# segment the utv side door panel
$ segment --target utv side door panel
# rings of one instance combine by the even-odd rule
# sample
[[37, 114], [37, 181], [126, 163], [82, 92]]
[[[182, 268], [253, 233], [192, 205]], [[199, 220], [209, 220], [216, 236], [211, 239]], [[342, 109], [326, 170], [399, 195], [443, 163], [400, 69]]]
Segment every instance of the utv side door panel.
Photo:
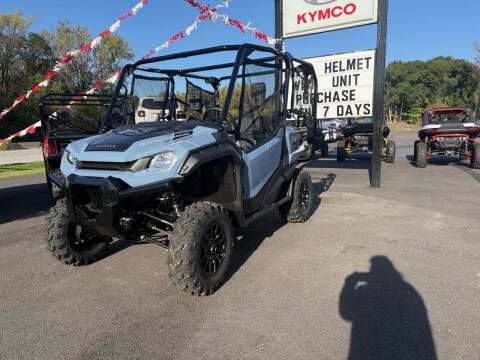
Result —
[[270, 178], [280, 164], [282, 149], [282, 138], [277, 135], [262, 145], [250, 152], [243, 155], [244, 163], [244, 171], [243, 171], [245, 191], [245, 199], [251, 199], [258, 195], [258, 194], [267, 183]]

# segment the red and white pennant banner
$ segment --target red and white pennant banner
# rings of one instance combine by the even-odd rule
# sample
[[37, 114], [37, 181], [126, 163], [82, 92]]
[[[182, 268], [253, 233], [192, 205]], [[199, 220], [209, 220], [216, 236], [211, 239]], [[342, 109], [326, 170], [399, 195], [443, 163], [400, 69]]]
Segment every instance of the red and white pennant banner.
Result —
[[256, 28], [252, 27], [250, 22], [245, 25], [239, 20], [232, 18], [227, 15], [220, 14], [211, 8], [207, 5], [202, 4], [193, 0], [185, 0], [187, 3], [196, 8], [205, 16], [209, 18], [214, 22], [220, 19], [225, 25], [235, 26], [241, 31], [245, 33], [250, 33], [256, 37], [256, 38], [264, 41], [271, 45], [275, 45], [278, 41], [278, 40], [271, 37], [264, 33], [257, 30]]
[[9, 141], [17, 137], [22, 137], [28, 134], [35, 134], [38, 127], [41, 127], [41, 122], [39, 121], [18, 132], [13, 134], [8, 137], [4, 139], [0, 139], [0, 144], [6, 141]]
[[[278, 41], [259, 31], [250, 24], [244, 25], [238, 20], [231, 18], [227, 15], [217, 14], [218, 9], [228, 7], [231, 0], [226, 0], [212, 8], [212, 7], [190, 0], [184, 0], [188, 3], [200, 11], [200, 15], [196, 18], [195, 22], [183, 30], [170, 37], [166, 42], [155, 48], [140, 59], [147, 59], [168, 48], [171, 44], [180, 39], [183, 39], [191, 35], [192, 32], [197, 29], [198, 24], [206, 20], [210, 20], [214, 22], [219, 19], [226, 25], [231, 26], [235, 26], [244, 33], [250, 32], [258, 39], [265, 41], [271, 45], [273, 45]], [[91, 89], [82, 93], [87, 94], [93, 94], [97, 89], [101, 88], [107, 84], [116, 84], [121, 72], [117, 72], [107, 79], [94, 84]], [[21, 131], [11, 135], [7, 138], [0, 141], [0, 143], [14, 138], [19, 136], [23, 136], [27, 134], [34, 134], [36, 128], [42, 125], [38, 122]], [[63, 108], [68, 108], [74, 104], [74, 100], [69, 104]], [[138, 4], [146, 4], [148, 0], [144, 0]], [[83, 96], [78, 96], [79, 100]], [[57, 114], [54, 112], [53, 116]]]
[[[208, 15], [202, 14], [197, 17], [194, 23], [183, 30], [172, 36], [163, 44], [153, 49], [140, 59], [146, 59], [151, 57], [170, 46], [174, 42], [180, 39], [186, 38], [188, 36], [195, 30], [196, 30], [199, 23], [210, 18]], [[122, 72], [118, 71], [106, 80], [98, 82], [92, 86], [92, 88], [87, 91], [80, 93], [83, 94], [92, 94], [98, 89], [103, 87], [107, 84], [116, 84]], [[11, 140], [17, 137], [22, 137], [28, 134], [35, 134], [36, 128], [41, 127], [41, 122], [39, 121], [25, 129], [15, 133], [4, 139], [0, 139], [0, 143]], [[225, 0], [211, 9], [208, 9], [213, 12], [220, 8], [228, 7], [230, 0]], [[75, 102], [75, 100], [64, 106], [64, 108], [70, 108]], [[56, 116], [58, 112], [54, 112], [51, 116]], [[76, 99], [82, 99], [81, 94]]]
[[190, 36], [193, 31], [197, 29], [198, 24], [206, 20], [211, 20], [210, 12], [215, 13], [218, 9], [223, 8], [227, 8], [231, 0], [224, 0], [223, 2], [218, 4], [211, 9], [209, 6], [197, 4], [201, 7], [201, 14], [196, 18], [194, 23], [189, 26], [185, 29], [181, 31], [169, 38], [166, 42], [155, 48], [145, 55], [142, 59], [147, 59], [155, 55], [161, 51], [167, 48], [174, 42], [180, 39]]
[[0, 114], [0, 119], [4, 118], [9, 112], [15, 108], [22, 102], [30, 97], [32, 93], [38, 92], [43, 87], [48, 86], [50, 80], [54, 77], [68, 64], [76, 57], [84, 53], [93, 51], [94, 48], [98, 46], [105, 37], [117, 31], [121, 24], [123, 22], [128, 18], [137, 14], [148, 2], [148, 0], [142, 0], [131, 9], [124, 14], [114, 23], [107, 29], [102, 32], [94, 39], [89, 43], [85, 44], [80, 48], [74, 51], [72, 51], [66, 54], [59, 60], [53, 68], [47, 71], [43, 81], [38, 84], [26, 93], [18, 96], [12, 105], [4, 109]]

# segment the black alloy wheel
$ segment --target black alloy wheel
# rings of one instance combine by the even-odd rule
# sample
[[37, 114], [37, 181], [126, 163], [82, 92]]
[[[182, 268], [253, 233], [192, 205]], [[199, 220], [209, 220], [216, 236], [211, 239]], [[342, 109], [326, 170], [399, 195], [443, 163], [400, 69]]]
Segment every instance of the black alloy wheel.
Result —
[[225, 259], [227, 238], [224, 229], [217, 222], [213, 222], [206, 230], [202, 238], [200, 259], [201, 261], [202, 270], [205, 276], [209, 277], [215, 275]]

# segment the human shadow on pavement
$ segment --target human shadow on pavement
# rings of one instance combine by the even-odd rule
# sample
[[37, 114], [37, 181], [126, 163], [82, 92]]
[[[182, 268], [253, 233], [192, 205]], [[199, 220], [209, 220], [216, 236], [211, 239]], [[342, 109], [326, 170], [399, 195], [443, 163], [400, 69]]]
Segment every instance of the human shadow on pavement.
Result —
[[429, 360], [437, 359], [435, 347], [426, 307], [420, 295], [412, 285], [403, 280], [402, 276], [395, 268], [392, 262], [386, 256], [375, 256], [370, 260], [371, 266], [369, 273], [353, 273], [347, 277], [339, 298], [339, 310], [341, 317], [352, 323], [350, 349], [348, 359], [353, 360], [367, 359], [378, 360], [412, 360], [416, 359]]
[[52, 203], [50, 191], [44, 182], [38, 184], [34, 184], [5, 188], [0, 189], [0, 225], [17, 220], [32, 218], [38, 215], [47, 213]]

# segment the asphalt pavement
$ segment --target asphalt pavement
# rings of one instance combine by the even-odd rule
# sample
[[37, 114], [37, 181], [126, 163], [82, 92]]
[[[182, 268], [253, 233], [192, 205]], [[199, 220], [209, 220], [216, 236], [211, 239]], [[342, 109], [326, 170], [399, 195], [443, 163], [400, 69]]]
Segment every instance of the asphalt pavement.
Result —
[[368, 187], [368, 157], [362, 156], [338, 165], [333, 149], [328, 159], [317, 159], [305, 165], [313, 176], [318, 197], [315, 214], [306, 224], [284, 224], [276, 213], [238, 233], [233, 268], [226, 283], [212, 296], [201, 298], [190, 297], [173, 287], [168, 279], [165, 249], [153, 244], [114, 243], [107, 257], [87, 267], [75, 268], [58, 263], [47, 251], [44, 219], [50, 200], [42, 175], [0, 180], [0, 359], [348, 359], [479, 359], [480, 349], [480, 216], [480, 171], [470, 169], [464, 164], [441, 161], [419, 170], [410, 164], [414, 133], [393, 133], [392, 138], [397, 140], [399, 153], [395, 164], [384, 164], [381, 190]]

